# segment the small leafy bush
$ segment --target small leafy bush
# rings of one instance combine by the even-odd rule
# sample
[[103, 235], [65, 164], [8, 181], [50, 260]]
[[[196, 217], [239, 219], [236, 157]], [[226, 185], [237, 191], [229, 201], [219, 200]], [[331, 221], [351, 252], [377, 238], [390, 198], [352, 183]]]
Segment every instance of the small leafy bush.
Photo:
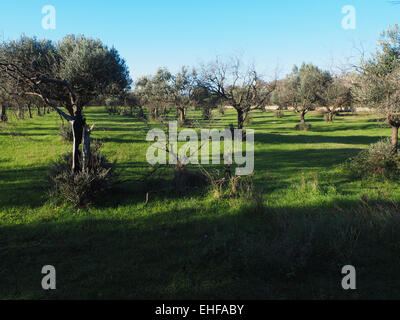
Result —
[[109, 115], [121, 115], [123, 113], [123, 109], [121, 107], [117, 106], [106, 106], [105, 108]]
[[213, 197], [219, 200], [224, 199], [235, 198], [243, 200], [249, 207], [251, 211], [259, 213], [264, 211], [263, 191], [256, 186], [254, 182], [254, 175], [244, 176], [237, 176], [233, 174], [231, 166], [227, 165], [222, 168], [218, 168], [213, 170], [207, 170], [201, 166], [199, 167], [202, 174], [208, 182], [210, 192]]
[[400, 170], [400, 154], [392, 152], [392, 146], [390, 137], [373, 144], [371, 144], [369, 148], [360, 152], [360, 153], [353, 158], [348, 160], [347, 167], [353, 176], [359, 178], [375, 176], [375, 177], [392, 178], [398, 177]]
[[311, 124], [304, 123], [300, 123], [295, 126], [295, 130], [302, 131], [308, 131], [312, 128]]
[[[92, 155], [90, 160], [89, 167], [86, 171], [81, 171], [73, 173], [71, 169], [72, 159], [72, 153], [64, 154], [58, 161], [54, 162], [48, 171], [48, 179], [51, 185], [50, 197], [54, 199], [70, 203], [77, 207], [90, 205], [95, 203], [105, 195], [111, 188], [115, 178], [114, 171], [114, 167], [100, 152], [101, 144], [95, 142], [92, 146], [91, 151]], [[78, 164], [80, 168], [82, 166]]]

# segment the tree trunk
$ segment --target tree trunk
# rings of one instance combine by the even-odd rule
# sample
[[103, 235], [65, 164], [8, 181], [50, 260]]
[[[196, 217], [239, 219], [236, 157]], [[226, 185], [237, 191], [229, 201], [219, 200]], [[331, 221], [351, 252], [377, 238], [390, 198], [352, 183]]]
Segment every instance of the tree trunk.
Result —
[[81, 113], [74, 118], [76, 119], [72, 121], [73, 139], [73, 149], [72, 170], [74, 173], [78, 172], [79, 168], [79, 147], [82, 142], [84, 126], [84, 122]]
[[29, 118], [33, 119], [31, 118], [33, 118], [31, 109], [31, 105], [29, 103], [27, 107], [28, 108]]
[[397, 126], [392, 126], [392, 149], [394, 153], [397, 153], [398, 149], [398, 135], [399, 127]]
[[183, 123], [184, 123], [186, 119], [185, 110], [184, 108], [178, 108], [179, 116], [180, 121]]
[[5, 105], [1, 105], [1, 121], [3, 122], [7, 122], [8, 118], [7, 117], [6, 111], [6, 107]]
[[154, 107], [152, 111], [153, 113], [153, 117], [156, 121], [159, 117], [158, 116], [158, 109], [156, 106], [155, 109]]
[[300, 112], [300, 121], [302, 125], [305, 125], [305, 118], [306, 110], [305, 112], [304, 110]]
[[242, 109], [236, 109], [238, 114], [238, 129], [243, 129], [245, 117], [244, 118], [244, 113]]
[[21, 121], [22, 120], [24, 119], [24, 108], [22, 106], [18, 106], [18, 117]]

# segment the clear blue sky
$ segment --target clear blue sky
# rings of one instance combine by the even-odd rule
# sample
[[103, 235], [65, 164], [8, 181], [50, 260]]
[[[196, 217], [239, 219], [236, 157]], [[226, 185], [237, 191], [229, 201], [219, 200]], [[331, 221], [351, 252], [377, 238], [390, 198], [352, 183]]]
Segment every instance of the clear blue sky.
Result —
[[[27, 35], [58, 40], [67, 34], [74, 33], [99, 38], [110, 46], [115, 46], [126, 60], [134, 79], [144, 74], [152, 73], [160, 66], [168, 67], [173, 72], [183, 65], [193, 66], [200, 62], [206, 62], [218, 55], [241, 55], [247, 62], [254, 62], [261, 72], [267, 73], [273, 71], [279, 64], [282, 74], [289, 71], [294, 64], [301, 64], [304, 60], [328, 68], [333, 64], [344, 62], [345, 58], [356, 54], [354, 47], [361, 43], [367, 51], [373, 50], [380, 32], [390, 25], [400, 22], [400, 5], [395, 6], [384, 0], [195, 0], [149, 0], [145, 1], [127, 0], [104, 1], [100, 0], [0, 0], [0, 36], [6, 39], [16, 39], [23, 33]], [[357, 24], [355, 30], [343, 30], [341, 22], [344, 16], [341, 11], [344, 5], [353, 5], [356, 9]], [[43, 5], [53, 5], [56, 9], [56, 30], [43, 30], [41, 22], [43, 17], [42, 10]]]

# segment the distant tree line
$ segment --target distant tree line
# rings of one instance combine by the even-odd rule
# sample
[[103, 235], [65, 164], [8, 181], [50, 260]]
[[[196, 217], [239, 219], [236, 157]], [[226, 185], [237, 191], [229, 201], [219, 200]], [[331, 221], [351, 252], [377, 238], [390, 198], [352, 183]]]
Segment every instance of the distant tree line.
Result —
[[400, 33], [397, 25], [382, 33], [376, 52], [368, 58], [362, 58], [359, 64], [350, 72], [334, 74], [309, 63], [304, 63], [299, 67], [295, 66], [289, 74], [279, 79], [277, 75], [269, 75], [268, 80], [252, 66], [243, 64], [238, 58], [224, 59], [219, 58], [195, 68], [183, 67], [175, 74], [164, 68], [159, 68], [156, 74], [139, 78], [131, 89], [132, 82], [125, 62], [114, 48], [108, 48], [99, 40], [71, 35], [56, 43], [46, 40], [24, 37], [19, 40], [2, 43], [0, 47], [0, 118], [2, 122], [7, 122], [9, 110], [13, 110], [17, 118], [24, 119], [26, 111], [30, 117], [54, 110], [71, 123], [74, 134], [74, 162], [77, 161], [78, 147], [83, 143], [85, 155], [90, 144], [89, 139], [90, 129], [82, 113], [84, 107], [90, 105], [104, 105], [110, 114], [122, 114], [155, 120], [164, 119], [172, 109], [176, 118], [182, 125], [188, 122], [187, 110], [192, 107], [202, 111], [202, 120], [212, 119], [212, 110], [231, 106], [237, 113], [237, 128], [242, 129], [253, 110], [262, 110], [269, 105], [274, 105], [281, 109], [290, 109], [299, 114], [299, 128], [306, 128], [306, 114], [317, 108], [325, 108], [327, 121], [333, 122], [337, 113], [344, 108], [360, 105], [372, 108], [385, 117], [392, 130], [393, 151], [397, 152], [398, 132], [400, 124]]

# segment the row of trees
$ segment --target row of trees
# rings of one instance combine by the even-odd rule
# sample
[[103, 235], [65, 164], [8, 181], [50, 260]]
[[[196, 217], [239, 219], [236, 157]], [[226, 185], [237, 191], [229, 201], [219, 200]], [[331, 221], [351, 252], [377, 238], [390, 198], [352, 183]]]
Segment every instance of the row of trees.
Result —
[[300, 120], [301, 124], [305, 125], [305, 115], [310, 111], [318, 107], [325, 107], [328, 113], [328, 121], [332, 122], [334, 117], [339, 109], [350, 106], [354, 102], [351, 89], [350, 75], [346, 74], [336, 75], [332, 75], [329, 71], [324, 71], [317, 67], [311, 64], [303, 64], [299, 69], [296, 65], [290, 74], [283, 79], [279, 81], [276, 89], [272, 95], [271, 103], [277, 105], [281, 108], [291, 107], [296, 112], [300, 115]]
[[[174, 75], [166, 69], [159, 69], [155, 75], [142, 77], [136, 82], [134, 91], [130, 91], [132, 82], [125, 62], [114, 48], [109, 48], [100, 41], [80, 36], [69, 35], [57, 43], [51, 41], [25, 37], [15, 41], [4, 42], [0, 46], [0, 89], [1, 121], [7, 121], [7, 107], [27, 106], [29, 111], [33, 107], [47, 106], [71, 123], [73, 134], [73, 171], [86, 168], [90, 157], [90, 134], [93, 127], [89, 127], [83, 115], [83, 108], [96, 99], [105, 101], [106, 105], [122, 105], [131, 110], [136, 107], [148, 107], [155, 118], [166, 112], [167, 108], [175, 107], [181, 122], [186, 122], [186, 110], [191, 106], [203, 108], [205, 115], [209, 114], [210, 109], [220, 106], [231, 106], [237, 111], [237, 128], [242, 129], [251, 110], [262, 109], [269, 105], [277, 105], [281, 108], [291, 108], [299, 113], [301, 123], [305, 125], [305, 114], [317, 107], [325, 107], [329, 114], [328, 120], [332, 121], [337, 109], [354, 104], [360, 104], [374, 108], [385, 116], [387, 121], [393, 128], [392, 140], [394, 152], [397, 152], [398, 132], [400, 125], [400, 37], [399, 27], [395, 26], [381, 35], [376, 53], [369, 58], [363, 58], [360, 64], [353, 72], [336, 75], [310, 64], [303, 64], [300, 68], [296, 67], [282, 80], [275, 76], [266, 81], [253, 66], [244, 66], [238, 58], [223, 60], [219, 59], [192, 69], [184, 67]], [[79, 145], [82, 145], [82, 161], [80, 161]]]
[[176, 108], [181, 122], [186, 122], [186, 110], [190, 107], [198, 107], [203, 109], [203, 115], [207, 115], [211, 109], [220, 106], [229, 106], [235, 109], [237, 113], [237, 128], [242, 129], [251, 111], [264, 109], [268, 105], [276, 105], [282, 108], [293, 108], [300, 116], [300, 123], [305, 124], [305, 114], [317, 107], [325, 107], [329, 115], [328, 120], [333, 122], [333, 118], [340, 108], [350, 106], [353, 102], [351, 76], [346, 73], [338, 76], [322, 70], [311, 64], [304, 64], [299, 68], [295, 66], [292, 72], [283, 79], [278, 81], [276, 75], [273, 80], [265, 81], [262, 76], [258, 74], [254, 67], [244, 66], [238, 58], [226, 61], [218, 59], [208, 64], [202, 65], [197, 69], [190, 69], [183, 67], [180, 72], [174, 75], [164, 68], [160, 68], [155, 75], [142, 77], [136, 83], [135, 94], [137, 103], [148, 108], [154, 119], [165, 114], [168, 107]]
[[258, 74], [255, 68], [242, 65], [239, 59], [224, 61], [217, 59], [209, 64], [201, 65], [197, 70], [184, 68], [174, 76], [167, 69], [159, 69], [154, 76], [141, 78], [136, 84], [136, 93], [144, 105], [150, 106], [151, 110], [157, 115], [159, 108], [164, 109], [169, 106], [177, 107], [181, 121], [185, 121], [186, 109], [190, 106], [199, 106], [205, 108], [210, 108], [220, 105], [229, 105], [237, 111], [237, 125], [240, 130], [243, 126], [251, 110], [262, 109], [267, 105], [276, 105], [283, 109], [291, 108], [300, 115], [300, 124], [305, 125], [305, 117], [308, 112], [317, 108], [325, 108], [328, 114], [327, 119], [331, 123], [338, 111], [345, 107], [360, 106], [372, 108], [378, 113], [383, 115], [388, 123], [392, 128], [392, 137], [393, 153], [398, 151], [398, 133], [400, 126], [400, 28], [396, 25], [382, 33], [378, 41], [377, 51], [368, 58], [362, 57], [360, 64], [348, 72], [336, 74], [323, 70], [312, 64], [304, 64], [299, 67], [295, 66], [290, 74], [279, 81], [276, 76], [273, 80], [265, 81], [262, 76]]
[[135, 93], [141, 104], [148, 107], [154, 118], [158, 117], [160, 112], [165, 115], [167, 107], [175, 107], [182, 123], [187, 120], [186, 114], [188, 107], [195, 107], [202, 108], [204, 118], [208, 117], [211, 109], [219, 106], [228, 105], [233, 107], [237, 112], [237, 128], [242, 129], [248, 115], [251, 110], [264, 108], [276, 85], [276, 80], [269, 82], [264, 81], [253, 68], [244, 69], [239, 59], [235, 59], [228, 62], [217, 61], [202, 66], [197, 69], [191, 69], [184, 67], [177, 74], [173, 74], [164, 68], [160, 68], [154, 76], [145, 76], [139, 79], [136, 83]]

